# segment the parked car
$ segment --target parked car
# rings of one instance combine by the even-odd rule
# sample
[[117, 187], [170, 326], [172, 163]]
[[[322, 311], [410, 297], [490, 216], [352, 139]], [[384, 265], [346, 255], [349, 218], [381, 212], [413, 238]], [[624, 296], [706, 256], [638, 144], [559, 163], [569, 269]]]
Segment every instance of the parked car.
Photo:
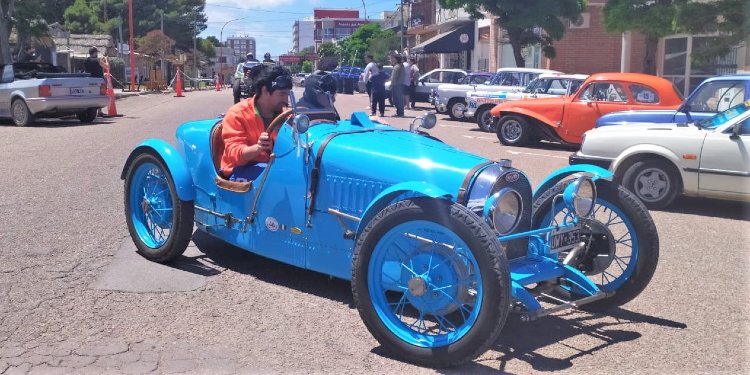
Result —
[[750, 100], [716, 114], [710, 118], [681, 124], [630, 123], [624, 125], [600, 127], [587, 132], [581, 150], [570, 156], [570, 164], [588, 163], [598, 165], [613, 172], [616, 179], [643, 201], [647, 207], [655, 209], [669, 206], [678, 194], [693, 196], [743, 201], [750, 201], [750, 123]]
[[[364, 80], [364, 73], [360, 73], [358, 80], [358, 92], [363, 93], [367, 91], [366, 88], [366, 83]], [[383, 66], [381, 71], [385, 73], [388, 78], [389, 78], [392, 72], [393, 68], [394, 67], [390, 65], [387, 65]]]
[[543, 73], [533, 80], [521, 91], [492, 91], [488, 92], [480, 91], [474, 91], [468, 92], [466, 100], [467, 104], [463, 117], [467, 119], [474, 118], [482, 131], [495, 131], [494, 126], [495, 122], [489, 111], [497, 104], [507, 101], [542, 98], [549, 97], [557, 97], [575, 93], [588, 75], [575, 74], [571, 75], [563, 74], [555, 74]]
[[[459, 69], [435, 69], [420, 76], [417, 84], [415, 88], [414, 99], [415, 102], [423, 102], [430, 103], [430, 95], [433, 89], [439, 85], [445, 83], [459, 83], [468, 74], [465, 70]], [[386, 84], [386, 94], [390, 104], [392, 105], [391, 100], [391, 83], [389, 80]]]
[[[489, 82], [492, 78], [494, 74], [487, 72], [468, 72], [468, 75], [456, 84], [444, 84], [440, 85], [436, 88], [431, 90], [429, 100], [434, 106], [436, 102], [436, 93], [439, 87], [448, 86], [464, 86], [469, 87], [469, 85], [482, 85]], [[463, 118], [460, 112], [461, 108], [465, 108], [465, 102], [459, 102], [451, 108], [455, 109], [448, 112], [451, 118], [455, 120]]]
[[34, 62], [1, 65], [3, 74], [0, 80], [0, 117], [11, 118], [16, 126], [24, 126], [34, 123], [36, 118], [48, 117], [53, 118], [74, 115], [83, 123], [91, 123], [96, 119], [98, 110], [108, 104], [109, 100], [106, 94], [106, 82], [101, 78], [90, 77], [90, 73], [66, 73], [61, 68], [48, 63]]
[[295, 73], [292, 78], [294, 84], [301, 87], [304, 86], [305, 80], [310, 74], [311, 73]]
[[489, 80], [481, 84], [464, 85], [450, 84], [439, 85], [431, 94], [431, 101], [438, 113], [447, 113], [451, 118], [455, 120], [463, 118], [466, 107], [466, 95], [470, 92], [502, 91], [520, 91], [540, 74], [547, 73], [553, 73], [560, 74], [560, 72], [545, 69], [523, 68], [499, 68]]
[[677, 110], [644, 110], [617, 112], [604, 115], [597, 120], [596, 127], [627, 123], [628, 122], [682, 123], [710, 118], [717, 113], [750, 99], [750, 74], [735, 74], [708, 78], [697, 87]]
[[125, 219], [138, 253], [155, 262], [167, 262], [181, 255], [189, 244], [194, 229], [248, 251], [289, 264], [351, 281], [354, 303], [367, 329], [391, 356], [423, 366], [446, 367], [469, 361], [497, 342], [508, 313], [518, 314], [520, 321], [528, 321], [569, 308], [607, 309], [627, 303], [645, 289], [657, 267], [659, 247], [657, 230], [646, 208], [628, 191], [609, 181], [610, 172], [594, 166], [574, 166], [555, 171], [533, 192], [529, 179], [508, 160], [496, 162], [457, 149], [425, 134], [436, 122], [434, 113], [414, 120], [408, 131], [371, 121], [365, 112], [354, 112], [349, 120], [331, 121], [337, 114], [315, 111], [313, 122], [306, 112], [284, 111], [268, 125], [267, 132], [277, 134], [269, 164], [255, 165], [263, 171], [254, 182], [230, 182], [217, 173], [224, 148], [221, 119], [194, 121], [178, 126], [175, 145], [157, 138], [144, 141], [133, 150], [123, 167]]
[[607, 113], [632, 109], [663, 109], [676, 110], [684, 100], [669, 80], [655, 76], [636, 73], [598, 73], [590, 76], [582, 85], [575, 95], [557, 98], [547, 98], [506, 102], [497, 105], [490, 112], [496, 120], [496, 133], [501, 143], [505, 145], [521, 146], [543, 140], [576, 145], [581, 143], [584, 132], [593, 128], [597, 119]]

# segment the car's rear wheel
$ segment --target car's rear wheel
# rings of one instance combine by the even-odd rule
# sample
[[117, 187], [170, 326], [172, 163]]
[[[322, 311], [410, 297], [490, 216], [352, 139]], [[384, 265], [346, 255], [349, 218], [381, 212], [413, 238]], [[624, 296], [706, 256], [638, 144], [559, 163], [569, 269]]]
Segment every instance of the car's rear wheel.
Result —
[[476, 121], [482, 131], [491, 132], [495, 130], [494, 119], [491, 114], [491, 107], [486, 106], [478, 108], [475, 114]]
[[680, 189], [680, 179], [678, 174], [671, 165], [663, 161], [656, 159], [650, 159], [633, 163], [623, 174], [623, 185], [632, 192], [650, 209], [660, 209], [666, 207], [671, 204], [676, 197]]
[[174, 182], [172, 177], [161, 158], [149, 152], [144, 152], [134, 159], [126, 175], [124, 201], [127, 225], [131, 236], [137, 248], [138, 253], [150, 260], [161, 263], [167, 262], [182, 254], [188, 246], [192, 234], [194, 214], [194, 207], [192, 201], [181, 201], [177, 195]]
[[523, 146], [529, 143], [531, 139], [531, 130], [528, 121], [523, 117], [516, 115], [503, 115], [498, 122], [496, 132], [498, 138], [503, 145], [514, 146]]
[[352, 286], [355, 303], [360, 315], [371, 334], [393, 355], [405, 361], [425, 366], [438, 367], [452, 366], [471, 360], [482, 353], [496, 340], [505, 321], [511, 302], [508, 264], [505, 252], [492, 230], [465, 207], [455, 203], [429, 198], [416, 198], [395, 203], [385, 208], [370, 221], [357, 240], [353, 262]]
[[459, 98], [454, 98], [449, 101], [448, 106], [448, 114], [452, 120], [460, 120], [464, 118], [464, 113], [466, 109], [466, 104], [464, 100]]
[[27, 105], [23, 99], [17, 99], [12, 102], [11, 109], [11, 113], [12, 119], [15, 125], [21, 127], [26, 126], [34, 122], [34, 115], [30, 111]]
[[85, 110], [76, 114], [77, 117], [81, 123], [89, 123], [93, 122], [96, 118], [98, 113], [98, 108], [89, 108]]

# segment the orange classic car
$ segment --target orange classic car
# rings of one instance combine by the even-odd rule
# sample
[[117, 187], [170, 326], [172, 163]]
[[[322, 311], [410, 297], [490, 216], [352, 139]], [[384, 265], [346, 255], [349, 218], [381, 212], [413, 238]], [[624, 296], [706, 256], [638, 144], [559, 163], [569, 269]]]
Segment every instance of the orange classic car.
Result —
[[494, 107], [490, 112], [495, 119], [495, 129], [499, 140], [505, 145], [523, 146], [541, 140], [545, 140], [569, 144], [581, 144], [585, 132], [593, 128], [597, 119], [604, 114], [617, 111], [651, 109], [677, 109], [683, 101], [683, 97], [668, 80], [651, 75], [635, 73], [598, 73], [590, 76], [573, 95], [556, 98], [547, 98], [504, 102]]

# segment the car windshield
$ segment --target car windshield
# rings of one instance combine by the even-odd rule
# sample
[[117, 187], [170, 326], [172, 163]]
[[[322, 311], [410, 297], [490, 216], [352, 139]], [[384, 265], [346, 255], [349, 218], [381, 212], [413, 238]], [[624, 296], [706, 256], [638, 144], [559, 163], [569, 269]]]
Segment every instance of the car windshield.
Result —
[[699, 121], [696, 123], [699, 127], [704, 128], [712, 129], [720, 126], [725, 124], [730, 121], [750, 111], [750, 100], [730, 108], [711, 117], [710, 118]]

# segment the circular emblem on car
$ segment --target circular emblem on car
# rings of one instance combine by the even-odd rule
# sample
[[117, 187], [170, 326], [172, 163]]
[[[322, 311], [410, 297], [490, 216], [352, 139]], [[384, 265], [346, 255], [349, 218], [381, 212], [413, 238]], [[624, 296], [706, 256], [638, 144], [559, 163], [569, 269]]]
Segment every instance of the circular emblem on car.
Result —
[[459, 41], [462, 43], [468, 43], [469, 39], [469, 37], [467, 33], [462, 33], [459, 37]]
[[267, 217], [265, 220], [265, 224], [268, 229], [269, 230], [274, 232], [278, 230], [279, 226], [278, 222], [275, 218], [271, 217]]
[[518, 172], [511, 172], [507, 174], [506, 173], [505, 178], [506, 182], [511, 183], [516, 182], [519, 178], [520, 176]]

